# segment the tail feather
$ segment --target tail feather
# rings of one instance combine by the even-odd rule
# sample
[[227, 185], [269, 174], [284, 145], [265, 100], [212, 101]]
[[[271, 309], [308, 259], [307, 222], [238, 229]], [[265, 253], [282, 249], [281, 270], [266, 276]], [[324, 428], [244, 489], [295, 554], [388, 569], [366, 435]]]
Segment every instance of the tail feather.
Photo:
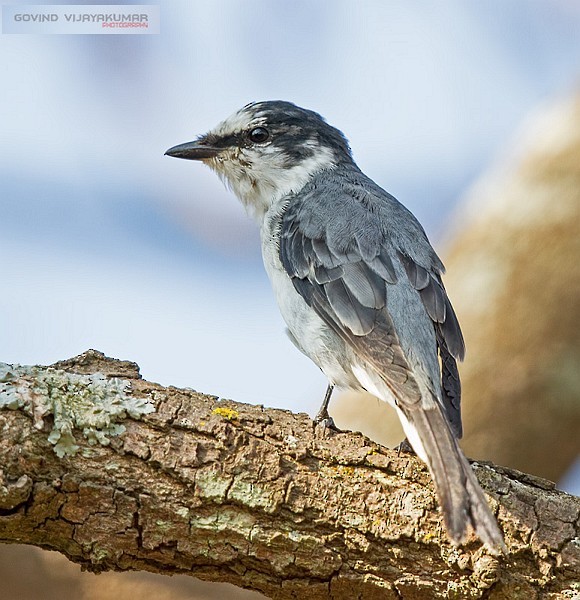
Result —
[[400, 406], [398, 410], [404, 414], [403, 424], [408, 438], [415, 451], [426, 463], [434, 480], [437, 494], [448, 533], [454, 543], [459, 544], [465, 539], [470, 526], [491, 551], [495, 553], [505, 551], [503, 536], [489, 507], [483, 492], [448, 423], [439, 406], [428, 408], [416, 406]]

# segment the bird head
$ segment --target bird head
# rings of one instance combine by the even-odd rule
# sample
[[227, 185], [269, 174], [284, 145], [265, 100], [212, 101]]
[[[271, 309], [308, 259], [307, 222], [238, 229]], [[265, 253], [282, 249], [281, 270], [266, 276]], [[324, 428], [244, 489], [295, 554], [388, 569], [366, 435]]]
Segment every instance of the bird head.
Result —
[[284, 101], [267, 101], [248, 104], [212, 129], [192, 142], [178, 145], [167, 150], [166, 154], [173, 157], [202, 161], [215, 171], [226, 183], [246, 206], [261, 218], [277, 200], [298, 191], [320, 170], [335, 168], [341, 162], [352, 160], [347, 140], [339, 130], [329, 125], [319, 114]]

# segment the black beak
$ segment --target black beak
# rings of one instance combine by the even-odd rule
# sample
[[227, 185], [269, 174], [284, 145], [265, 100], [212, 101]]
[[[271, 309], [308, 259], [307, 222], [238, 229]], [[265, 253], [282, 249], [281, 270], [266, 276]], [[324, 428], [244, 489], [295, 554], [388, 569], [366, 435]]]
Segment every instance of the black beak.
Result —
[[195, 141], [178, 145], [171, 148], [166, 151], [165, 154], [174, 157], [191, 160], [202, 160], [216, 157], [223, 149], [209, 146], [204, 144], [203, 141]]

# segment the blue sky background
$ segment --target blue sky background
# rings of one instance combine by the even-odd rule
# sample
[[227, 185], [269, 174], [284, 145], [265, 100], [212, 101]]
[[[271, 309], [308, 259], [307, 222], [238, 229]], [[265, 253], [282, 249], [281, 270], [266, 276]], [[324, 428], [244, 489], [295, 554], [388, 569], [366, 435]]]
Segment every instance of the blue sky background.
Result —
[[162, 156], [167, 147], [190, 140], [251, 100], [284, 99], [318, 111], [347, 134], [360, 167], [403, 202], [418, 216], [439, 248], [463, 192], [497, 159], [530, 111], [576, 89], [580, 72], [580, 4], [574, 0], [511, 0], [381, 1], [167, 0], [160, 4], [161, 35], [0, 35], [0, 251], [3, 287], [0, 296], [0, 361], [47, 364], [94, 347], [112, 356], [138, 361], [146, 378], [245, 401], [315, 413], [326, 385], [323, 375], [288, 342], [260, 259], [257, 229], [234, 198], [204, 166]]

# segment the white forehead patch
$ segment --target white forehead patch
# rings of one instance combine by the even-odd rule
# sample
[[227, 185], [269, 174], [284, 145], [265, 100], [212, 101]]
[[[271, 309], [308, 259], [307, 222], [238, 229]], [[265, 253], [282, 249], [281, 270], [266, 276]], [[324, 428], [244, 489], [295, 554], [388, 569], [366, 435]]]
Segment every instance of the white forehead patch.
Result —
[[267, 120], [265, 115], [261, 111], [256, 110], [257, 104], [249, 104], [228, 117], [209, 132], [209, 135], [224, 136], [239, 132], [248, 129], [249, 127], [263, 125]]

